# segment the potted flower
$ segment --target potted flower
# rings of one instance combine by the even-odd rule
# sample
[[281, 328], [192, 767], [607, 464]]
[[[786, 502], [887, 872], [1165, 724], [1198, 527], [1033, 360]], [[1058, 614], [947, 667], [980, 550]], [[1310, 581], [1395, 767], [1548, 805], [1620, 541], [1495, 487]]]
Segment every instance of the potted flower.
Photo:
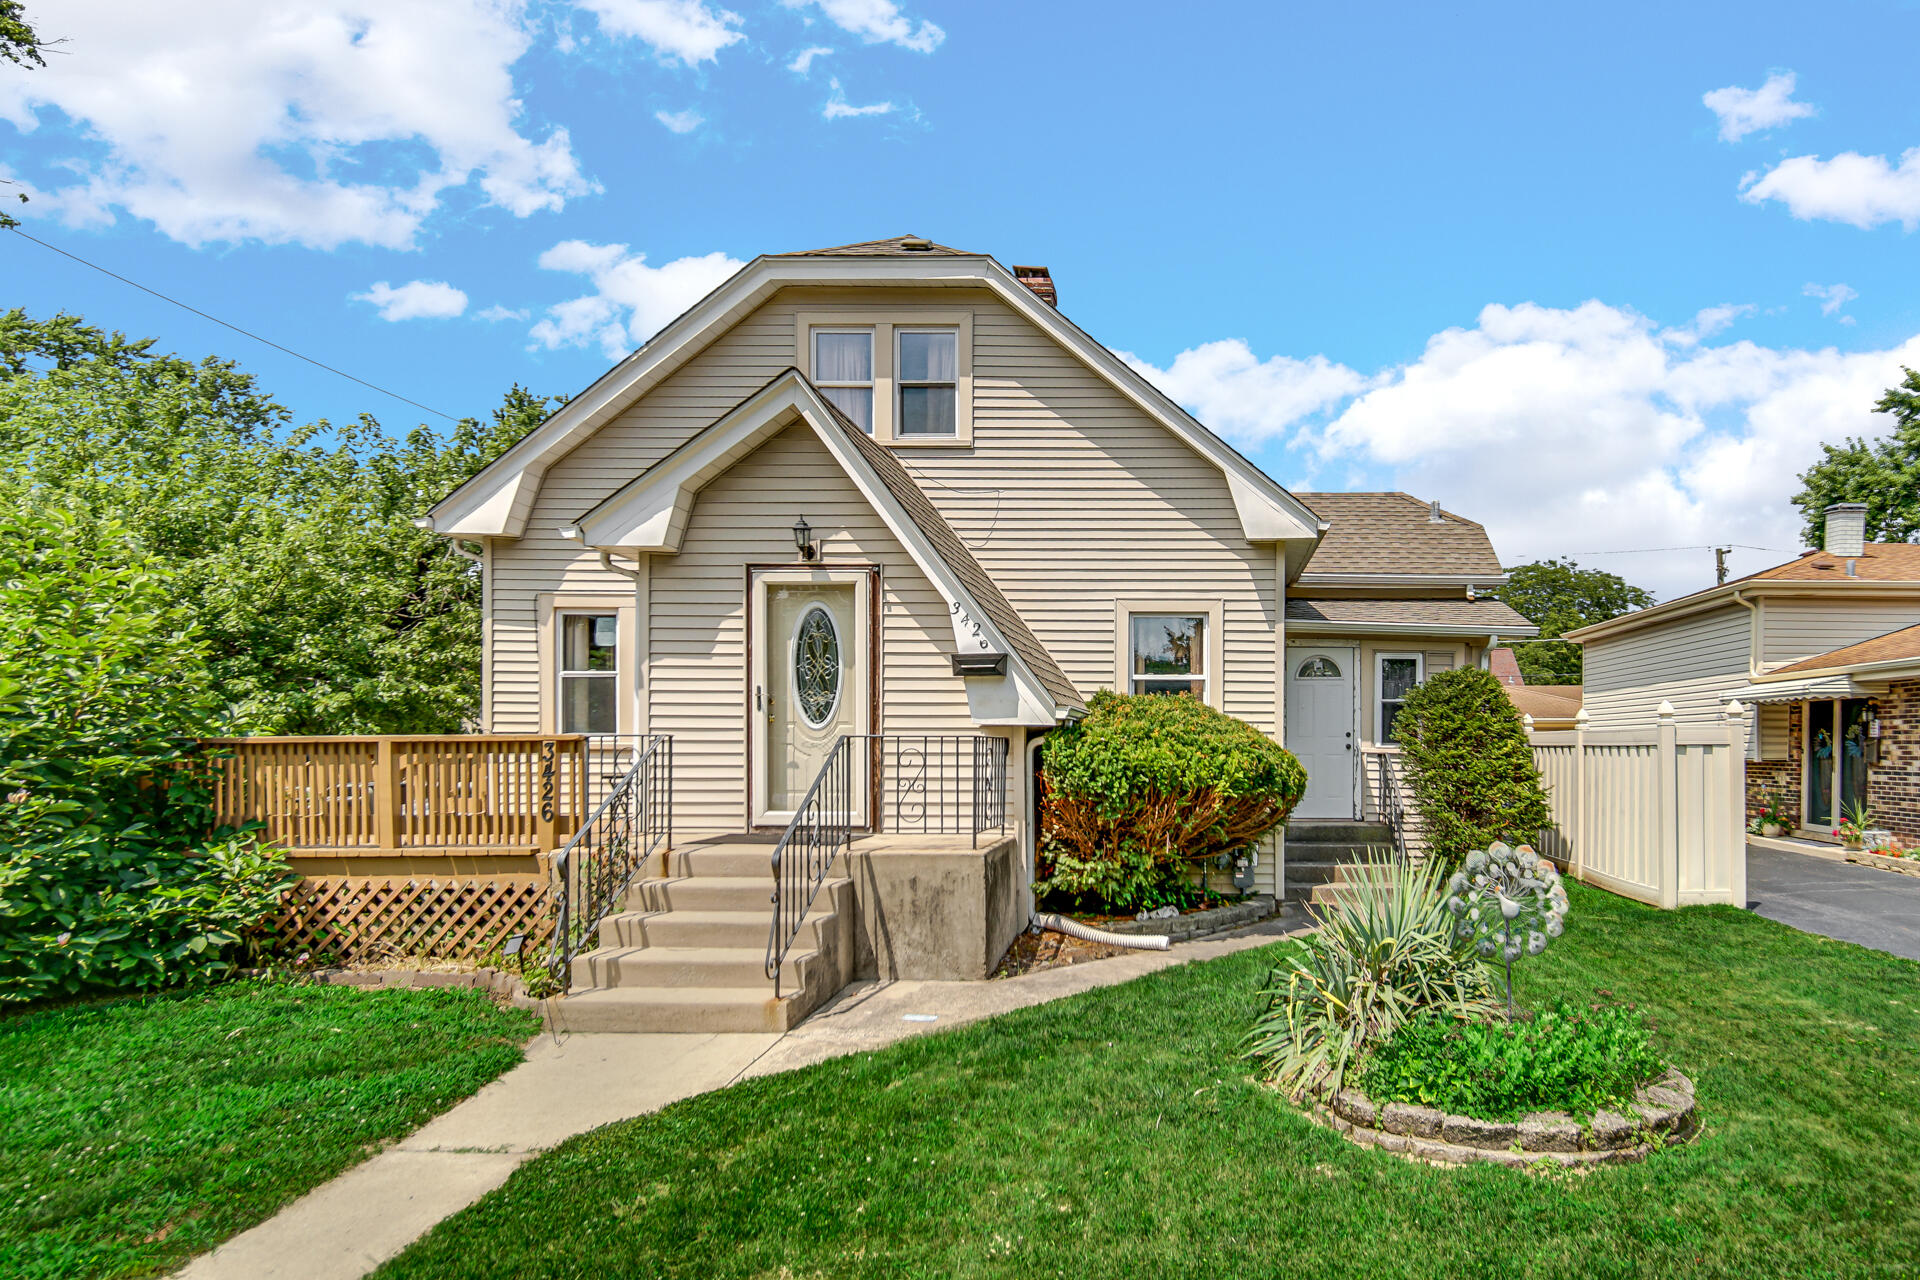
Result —
[[1871, 822], [1871, 816], [1864, 802], [1854, 801], [1843, 807], [1843, 822], [1837, 830], [1845, 848], [1857, 850], [1863, 848], [1863, 837]]
[[1754, 820], [1754, 831], [1764, 837], [1776, 838], [1782, 835], [1790, 821], [1785, 804], [1770, 792], [1763, 797], [1762, 803]]

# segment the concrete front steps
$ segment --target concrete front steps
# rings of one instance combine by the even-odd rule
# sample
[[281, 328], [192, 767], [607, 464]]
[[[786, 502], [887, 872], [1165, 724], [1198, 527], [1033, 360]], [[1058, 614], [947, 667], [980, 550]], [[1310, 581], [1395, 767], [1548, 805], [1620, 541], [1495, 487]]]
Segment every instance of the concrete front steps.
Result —
[[1314, 885], [1309, 900], [1310, 906], [1321, 907], [1332, 906], [1352, 898], [1360, 885], [1367, 883], [1378, 883], [1379, 877], [1356, 865], [1346, 864], [1336, 868], [1331, 879]]
[[1286, 898], [1295, 900], [1312, 897], [1317, 887], [1334, 880], [1343, 867], [1385, 854], [1393, 847], [1392, 829], [1387, 824], [1375, 822], [1320, 820], [1297, 820], [1287, 826], [1285, 840]]
[[624, 908], [601, 922], [598, 948], [574, 958], [571, 993], [548, 1004], [560, 1029], [584, 1032], [782, 1032], [792, 1027], [852, 980], [854, 911], [853, 881], [841, 875], [824, 882], [783, 964], [779, 998], [764, 968], [772, 910], [771, 843], [736, 836], [693, 842], [666, 854], [664, 874], [631, 885]]

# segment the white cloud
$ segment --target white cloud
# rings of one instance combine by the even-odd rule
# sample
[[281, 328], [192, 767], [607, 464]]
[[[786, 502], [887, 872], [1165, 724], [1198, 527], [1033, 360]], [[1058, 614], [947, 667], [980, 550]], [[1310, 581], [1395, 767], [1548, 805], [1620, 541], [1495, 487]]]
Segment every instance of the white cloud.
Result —
[[598, 189], [582, 173], [565, 128], [536, 137], [524, 127], [511, 69], [531, 44], [532, 28], [515, 0], [419, 0], [403, 5], [371, 0], [200, 0], [188, 5], [71, 0], [61, 6], [56, 27], [70, 43], [43, 71], [0, 78], [0, 117], [27, 133], [64, 117], [87, 134], [89, 154], [72, 161], [76, 181], [34, 186], [32, 207], [81, 225], [107, 225], [122, 211], [187, 244], [250, 240], [330, 248], [348, 242], [410, 248], [421, 225], [451, 191], [476, 182], [484, 200], [517, 216], [561, 208], [567, 199]]
[[647, 265], [645, 254], [629, 252], [628, 246], [571, 240], [558, 243], [538, 258], [541, 268], [585, 275], [592, 283], [595, 292], [552, 306], [530, 332], [536, 342], [549, 349], [598, 343], [609, 359], [617, 359], [630, 352], [745, 265], [719, 252], [681, 258], [657, 267]]
[[[1594, 301], [1566, 310], [1527, 304], [1486, 307], [1474, 325], [1437, 333], [1416, 361], [1368, 376], [1324, 359], [1257, 358], [1239, 341], [1211, 343], [1184, 353], [1164, 372], [1130, 361], [1210, 424], [1259, 450], [1276, 477], [1296, 487], [1400, 487], [1484, 522], [1509, 564], [1555, 554], [1731, 543], [1778, 549], [1734, 553], [1736, 574], [1786, 560], [1799, 545], [1800, 513], [1788, 502], [1823, 441], [1884, 434], [1891, 423], [1871, 407], [1906, 365], [1920, 367], [1920, 335], [1890, 350], [1855, 352], [1764, 347], [1749, 341], [1685, 345], [1634, 311]], [[1712, 583], [1712, 556], [1704, 550], [1655, 555], [1581, 557], [1669, 597]]]
[[830, 80], [831, 96], [822, 109], [823, 118], [829, 120], [864, 117], [890, 114], [897, 109], [891, 100], [861, 105], [855, 105], [848, 102], [839, 79], [835, 77]]
[[836, 50], [826, 46], [811, 46], [800, 51], [787, 65], [787, 69], [803, 76], [809, 75], [814, 61], [819, 58], [832, 55]]
[[1204, 423], [1239, 444], [1259, 444], [1282, 436], [1304, 418], [1328, 408], [1367, 388], [1368, 380], [1354, 370], [1318, 355], [1303, 361], [1278, 355], [1261, 362], [1242, 339], [1213, 341], [1179, 353], [1167, 369], [1158, 369], [1128, 352], [1117, 352], [1121, 359], [1177, 401], [1193, 410]]
[[804, 8], [813, 3], [835, 25], [870, 44], [891, 43], [913, 51], [930, 53], [945, 40], [945, 31], [931, 21], [921, 20], [917, 25], [903, 14], [893, 0], [781, 0], [787, 8]]
[[510, 320], [519, 321], [527, 319], [531, 313], [525, 308], [512, 309], [499, 304], [494, 304], [475, 313], [476, 318], [489, 323], [496, 323]]
[[1791, 100], [1797, 78], [1791, 71], [1771, 74], [1760, 89], [1751, 90], [1732, 85], [1711, 91], [1703, 95], [1703, 102], [1719, 119], [1719, 136], [1723, 141], [1736, 142], [1752, 133], [1771, 129], [1814, 114], [1816, 109], [1810, 104]]
[[1686, 325], [1664, 330], [1660, 334], [1662, 340], [1684, 347], [1696, 346], [1703, 340], [1726, 330], [1739, 319], [1756, 312], [1753, 304], [1721, 304], [1703, 309]]
[[389, 322], [425, 318], [448, 318], [462, 315], [468, 304], [468, 295], [459, 289], [440, 281], [415, 280], [396, 287], [385, 281], [375, 282], [367, 292], [353, 295], [354, 300], [367, 302], [379, 309], [381, 319]]
[[602, 30], [611, 35], [637, 37], [653, 48], [662, 61], [678, 61], [691, 68], [704, 61], [716, 61], [719, 51], [745, 38], [739, 14], [695, 0], [575, 0], [579, 6], [593, 12]]
[[[1821, 315], [1834, 316], [1850, 301], [1859, 296], [1856, 290], [1843, 283], [1824, 286], [1810, 282], [1804, 286], [1803, 295], [1821, 300]], [[1854, 317], [1847, 315], [1838, 315], [1839, 322], [1846, 324], [1854, 324]]]
[[676, 134], [687, 134], [698, 128], [706, 119], [692, 108], [677, 112], [655, 111], [655, 118], [670, 131]]
[[1863, 229], [1897, 221], [1910, 231], [1920, 224], [1920, 147], [1904, 152], [1897, 167], [1883, 157], [1847, 152], [1826, 160], [1811, 156], [1790, 157], [1764, 175], [1750, 174], [1741, 182], [1741, 199], [1757, 204], [1773, 198], [1786, 204], [1792, 215], [1803, 220], [1824, 219], [1848, 223]]

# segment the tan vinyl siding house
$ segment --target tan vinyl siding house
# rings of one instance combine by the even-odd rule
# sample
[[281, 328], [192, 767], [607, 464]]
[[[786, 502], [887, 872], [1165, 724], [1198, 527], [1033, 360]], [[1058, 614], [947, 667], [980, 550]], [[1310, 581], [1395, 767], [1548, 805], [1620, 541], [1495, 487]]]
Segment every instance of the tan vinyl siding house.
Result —
[[1591, 643], [1585, 647], [1584, 704], [1592, 728], [1645, 724], [1663, 701], [1672, 703], [1681, 723], [1717, 724], [1729, 690], [1747, 682], [1752, 611], [1735, 603], [1677, 619], [1667, 625], [1628, 633], [1617, 640]]
[[[1414, 654], [1420, 675], [1481, 661], [1493, 637], [1532, 634], [1524, 619], [1487, 595], [1506, 580], [1480, 525], [1403, 494], [1290, 495], [1061, 315], [1047, 272], [905, 238], [757, 259], [434, 509], [433, 528], [483, 551], [486, 625], [483, 717], [488, 731], [563, 731], [564, 621], [573, 613], [616, 619], [617, 642], [593, 651], [610, 670], [618, 706], [595, 732], [673, 735], [677, 823], [690, 829], [739, 830], [766, 820], [750, 794], [765, 698], [755, 676], [756, 585], [775, 573], [875, 570], [871, 732], [1005, 736], [1025, 770], [1025, 747], [1102, 688], [1135, 688], [1133, 619], [1198, 620], [1191, 686], [1215, 706], [1284, 741], [1295, 732], [1286, 706], [1296, 657], [1321, 649], [1340, 656], [1345, 701], [1316, 686], [1321, 705], [1342, 710], [1312, 729], [1353, 779], [1327, 816], [1362, 816], [1356, 750], [1379, 737], [1382, 662]], [[909, 414], [946, 396], [954, 407], [950, 434], [913, 434]], [[1281, 891], [1277, 847], [1255, 867], [1255, 886]], [[818, 560], [799, 561], [792, 527], [802, 518], [814, 531]], [[1003, 658], [1001, 673], [958, 674], [967, 653]], [[840, 433], [867, 425], [857, 449]], [[1029, 855], [1034, 834], [1016, 814]]]

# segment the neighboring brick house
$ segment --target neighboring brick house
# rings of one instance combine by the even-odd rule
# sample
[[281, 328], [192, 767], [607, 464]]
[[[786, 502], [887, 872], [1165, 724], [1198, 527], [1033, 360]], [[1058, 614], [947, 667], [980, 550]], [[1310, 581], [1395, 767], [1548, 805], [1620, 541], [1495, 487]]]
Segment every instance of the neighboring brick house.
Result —
[[[1757, 690], [1815, 680], [1846, 681], [1857, 687], [1863, 706], [1858, 718], [1848, 717], [1840, 743], [1839, 782], [1848, 793], [1855, 774], [1864, 782], [1865, 801], [1875, 826], [1890, 829], [1904, 841], [1920, 841], [1920, 624], [1781, 667], [1755, 679]], [[1833, 771], [1821, 768], [1823, 747], [1830, 760], [1834, 738], [1816, 720], [1811, 733], [1802, 731], [1806, 703], [1790, 703], [1787, 759], [1748, 765], [1749, 803], [1771, 792], [1797, 812], [1803, 812], [1803, 780]], [[1813, 769], [1808, 768], [1808, 750], [1814, 752]]]
[[1771, 796], [1785, 803], [1797, 835], [1831, 840], [1850, 805], [1865, 801], [1876, 825], [1920, 841], [1920, 625], [1920, 545], [1866, 543], [1862, 504], [1837, 504], [1826, 511], [1827, 546], [1755, 574], [1570, 633], [1585, 648], [1585, 708], [1594, 731], [1644, 728], [1664, 702], [1687, 724], [1715, 724], [1731, 699], [1753, 708], [1745, 784], [1750, 816]]

